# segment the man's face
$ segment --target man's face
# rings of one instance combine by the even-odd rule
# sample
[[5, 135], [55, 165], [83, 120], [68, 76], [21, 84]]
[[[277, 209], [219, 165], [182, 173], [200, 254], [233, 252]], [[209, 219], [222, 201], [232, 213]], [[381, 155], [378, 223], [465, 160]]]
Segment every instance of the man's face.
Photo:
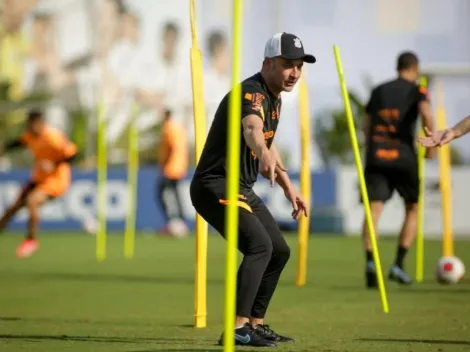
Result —
[[123, 16], [122, 21], [122, 29], [124, 37], [129, 40], [134, 42], [138, 40], [139, 34], [137, 19], [131, 15], [127, 14]]
[[50, 19], [40, 18], [42, 19], [36, 19], [33, 26], [33, 32], [37, 39], [44, 40], [50, 34], [51, 30], [51, 24], [52, 24]]
[[270, 61], [270, 70], [272, 83], [274, 84], [279, 91], [291, 92], [299, 79], [301, 75], [302, 71], [303, 64], [303, 60], [300, 59], [296, 60], [288, 60], [281, 58], [275, 58]]
[[175, 51], [178, 38], [177, 32], [171, 29], [166, 31], [163, 35], [163, 41], [164, 51], [171, 54]]
[[420, 75], [419, 67], [420, 66], [416, 65], [414, 66], [410, 69], [410, 73], [411, 73], [413, 77], [412, 77], [414, 81], [418, 80], [418, 79]]
[[36, 119], [29, 122], [28, 123], [28, 130], [34, 135], [40, 135], [44, 127], [44, 121], [41, 117], [40, 119]]
[[217, 61], [223, 72], [228, 72], [230, 69], [230, 55], [228, 44], [224, 42], [215, 48], [214, 53], [214, 57]]

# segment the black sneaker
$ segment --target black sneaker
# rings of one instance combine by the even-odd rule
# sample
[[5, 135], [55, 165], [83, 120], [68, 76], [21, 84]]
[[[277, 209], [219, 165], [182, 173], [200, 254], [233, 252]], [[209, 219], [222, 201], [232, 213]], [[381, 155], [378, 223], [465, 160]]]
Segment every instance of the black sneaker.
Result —
[[[250, 323], [245, 323], [241, 328], [235, 329], [234, 336], [236, 345], [258, 347], [276, 347], [276, 343], [273, 341], [265, 339], [264, 337], [257, 333], [257, 331], [252, 327]], [[224, 341], [223, 342], [224, 336], [223, 333], [218, 341], [219, 345], [223, 345]]]
[[367, 263], [365, 275], [366, 277], [366, 284], [367, 288], [371, 288], [371, 289], [379, 287], [378, 286], [375, 265], [373, 261], [368, 261]]
[[274, 331], [271, 329], [269, 325], [264, 324], [262, 325], [257, 325], [255, 329], [256, 333], [264, 338], [269, 341], [285, 343], [294, 342], [294, 339], [289, 337], [279, 335]]

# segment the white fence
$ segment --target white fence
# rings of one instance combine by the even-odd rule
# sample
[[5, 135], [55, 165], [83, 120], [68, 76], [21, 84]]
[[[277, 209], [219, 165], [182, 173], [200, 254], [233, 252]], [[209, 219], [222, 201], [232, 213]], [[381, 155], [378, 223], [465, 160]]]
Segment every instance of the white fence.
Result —
[[[344, 231], [351, 235], [356, 235], [360, 234], [364, 217], [363, 208], [359, 200], [359, 183], [355, 167], [343, 167], [338, 170], [337, 179], [337, 192], [338, 206], [344, 216]], [[451, 174], [452, 194], [452, 229], [455, 237], [470, 237], [470, 167], [454, 167]], [[426, 169], [426, 182], [424, 228], [426, 238], [436, 238], [441, 236], [443, 226], [441, 200], [441, 193], [439, 187], [438, 167], [434, 167]], [[402, 224], [404, 212], [404, 207], [401, 198], [395, 193], [392, 198], [387, 202], [378, 227], [378, 233], [382, 235], [397, 235], [400, 231]]]

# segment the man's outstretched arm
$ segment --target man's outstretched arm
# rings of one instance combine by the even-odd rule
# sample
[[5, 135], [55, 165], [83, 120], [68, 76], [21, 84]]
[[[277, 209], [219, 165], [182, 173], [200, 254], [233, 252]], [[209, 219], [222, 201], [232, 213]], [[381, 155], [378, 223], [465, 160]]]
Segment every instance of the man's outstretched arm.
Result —
[[[431, 109], [431, 105], [427, 99], [422, 101], [419, 104], [419, 110], [423, 125], [425, 130], [433, 131], [434, 130], [433, 117]], [[425, 157], [428, 159], [433, 159], [435, 155], [435, 149], [429, 148], [427, 148], [426, 151]]]
[[453, 131], [455, 135], [455, 138], [458, 138], [470, 132], [470, 115], [464, 118], [452, 128]]
[[292, 215], [293, 219], [298, 220], [302, 213], [307, 217], [309, 212], [307, 206], [301, 195], [294, 187], [287, 173], [287, 169], [283, 165], [281, 160], [280, 155], [273, 143], [269, 149], [276, 161], [276, 173], [277, 175], [276, 180], [279, 185], [283, 188], [286, 198], [291, 201], [293, 209]]
[[25, 146], [25, 145], [21, 139], [16, 139], [8, 142], [3, 145], [0, 145], [0, 156], [7, 152], [20, 148]]
[[277, 176], [276, 180], [277, 182], [283, 189], [285, 191], [289, 190], [292, 186], [292, 183], [288, 175], [287, 170], [283, 165], [280, 154], [279, 153], [275, 145], [273, 144], [272, 143], [270, 150], [276, 160], [276, 172]]
[[425, 129], [426, 136], [422, 137], [418, 137], [418, 141], [426, 148], [431, 148], [444, 145], [449, 143], [453, 140], [462, 136], [470, 132], [470, 116], [467, 116], [451, 128], [443, 130], [435, 131], [434, 132], [426, 128]]

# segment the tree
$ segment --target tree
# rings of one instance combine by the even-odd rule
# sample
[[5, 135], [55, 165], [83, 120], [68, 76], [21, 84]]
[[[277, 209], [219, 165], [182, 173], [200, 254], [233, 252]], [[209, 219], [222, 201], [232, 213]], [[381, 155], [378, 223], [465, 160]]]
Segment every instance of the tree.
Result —
[[[25, 114], [25, 110], [33, 108], [41, 107], [51, 99], [51, 95], [47, 92], [43, 92], [39, 91], [30, 93], [19, 100], [11, 100], [9, 92], [10, 92], [11, 84], [7, 81], [2, 81], [0, 84], [0, 141], [3, 142], [16, 137], [21, 133], [24, 124]], [[17, 157], [11, 158], [13, 165], [21, 165], [25, 163], [25, 158], [22, 154]]]
[[[326, 166], [330, 166], [333, 164], [350, 164], [354, 163], [354, 158], [345, 108], [341, 107], [325, 111], [316, 120], [314, 137], [319, 147], [322, 159]], [[350, 101], [352, 113], [360, 150], [362, 151], [364, 144], [361, 132], [365, 114], [365, 103], [360, 100], [359, 95], [353, 92], [349, 92]]]

